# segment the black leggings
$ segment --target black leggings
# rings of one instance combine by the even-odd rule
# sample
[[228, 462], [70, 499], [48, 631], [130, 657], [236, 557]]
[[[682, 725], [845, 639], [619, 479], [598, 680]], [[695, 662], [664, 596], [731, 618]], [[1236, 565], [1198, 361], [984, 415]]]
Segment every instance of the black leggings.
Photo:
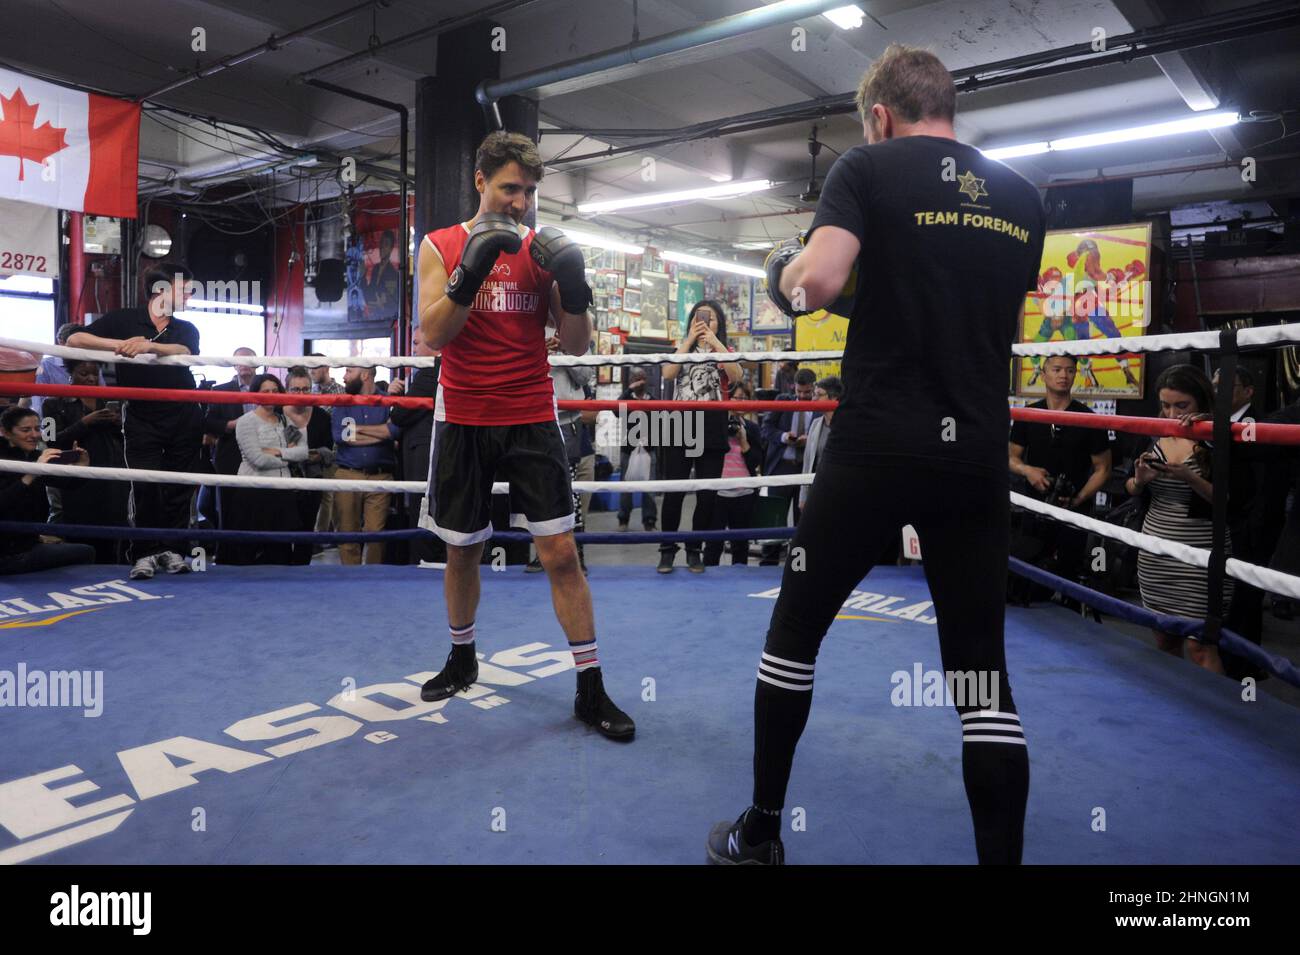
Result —
[[819, 467], [786, 561], [780, 595], [774, 607], [757, 683], [755, 717], [755, 806], [771, 813], [783, 807], [794, 750], [810, 709], [815, 663], [821, 641], [845, 601], [901, 527], [910, 523], [918, 533], [935, 615], [944, 671], [985, 675], [984, 687], [997, 687], [997, 705], [985, 707], [975, 700], [957, 700], [963, 735], [963, 771], [980, 862], [1019, 862], [1028, 782], [1028, 757], [1006, 674], [1003, 633], [1009, 541], [1009, 486], [1006, 472], [978, 478], [944, 469], [893, 463], [864, 465], [841, 462], [828, 453]]
[[[698, 457], [688, 457], [684, 447], [663, 447], [661, 451], [660, 480], [682, 480], [690, 477], [693, 467], [696, 479], [720, 478], [726, 451], [703, 451]], [[660, 510], [660, 530], [665, 531], [678, 531], [685, 492], [665, 492]], [[697, 491], [695, 508], [692, 519], [692, 530], [708, 530], [713, 528], [713, 514], [717, 491]], [[685, 544], [687, 552], [699, 553], [703, 545], [698, 541]], [[667, 542], [660, 545], [661, 551], [676, 553], [677, 543]]]

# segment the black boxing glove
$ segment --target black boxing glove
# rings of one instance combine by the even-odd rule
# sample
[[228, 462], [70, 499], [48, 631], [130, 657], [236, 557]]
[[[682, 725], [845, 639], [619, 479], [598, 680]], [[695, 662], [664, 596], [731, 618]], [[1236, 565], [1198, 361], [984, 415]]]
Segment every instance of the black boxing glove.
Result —
[[780, 281], [783, 271], [792, 260], [803, 251], [803, 234], [785, 241], [771, 251], [765, 260], [764, 269], [766, 274], [767, 292], [769, 299], [786, 315], [793, 317], [809, 312], [806, 308], [796, 308], [780, 289]]
[[521, 248], [522, 240], [516, 223], [510, 216], [498, 213], [484, 213], [471, 231], [463, 251], [461, 261], [450, 277], [445, 290], [447, 297], [458, 305], [472, 307], [479, 290], [488, 277], [500, 253], [514, 254]]
[[581, 249], [559, 229], [548, 226], [538, 230], [530, 246], [530, 256], [539, 267], [553, 274], [559, 288], [562, 309], [569, 314], [584, 314], [593, 301], [593, 293], [585, 278], [585, 259]]

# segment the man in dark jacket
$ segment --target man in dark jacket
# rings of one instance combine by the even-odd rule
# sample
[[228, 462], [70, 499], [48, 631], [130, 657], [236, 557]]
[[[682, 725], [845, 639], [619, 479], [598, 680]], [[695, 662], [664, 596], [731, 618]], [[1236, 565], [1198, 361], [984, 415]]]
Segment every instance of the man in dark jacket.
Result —
[[[401, 429], [399, 448], [404, 481], [427, 482], [431, 439], [434, 416], [432, 408], [410, 408], [394, 406], [390, 412], [390, 421]], [[425, 535], [414, 540], [409, 550], [411, 563], [428, 562], [446, 562], [446, 548], [441, 539], [433, 535]], [[405, 392], [406, 396], [433, 398], [436, 394], [438, 378], [438, 365], [418, 369]], [[422, 494], [407, 494], [406, 498], [408, 518], [411, 527], [419, 527]], [[434, 353], [424, 345], [418, 322], [413, 327], [414, 354], [418, 357], [431, 357]]]
[[[238, 473], [242, 458], [235, 435], [236, 423], [243, 414], [256, 406], [252, 404], [216, 403], [207, 406], [202, 429], [216, 441], [211, 447], [211, 463], [216, 474], [233, 475]], [[235, 376], [229, 381], [211, 388], [212, 392], [248, 392], [258, 369], [250, 365], [236, 365]], [[218, 527], [243, 526], [233, 515], [225, 513], [233, 507], [233, 495], [223, 495], [221, 488], [216, 488]], [[241, 347], [234, 351], [235, 356], [252, 356], [256, 354], [251, 348]]]
[[[762, 428], [762, 436], [766, 444], [764, 475], [802, 474], [804, 451], [813, 422], [823, 412], [811, 411], [773, 411], [764, 416]], [[814, 397], [816, 376], [812, 370], [804, 368], [795, 373], [795, 393], [778, 395], [777, 400], [811, 401]], [[798, 526], [801, 510], [799, 504], [799, 485], [769, 487], [769, 496], [787, 498], [793, 508], [792, 524]], [[779, 563], [781, 544], [763, 544], [761, 565], [773, 565]]]

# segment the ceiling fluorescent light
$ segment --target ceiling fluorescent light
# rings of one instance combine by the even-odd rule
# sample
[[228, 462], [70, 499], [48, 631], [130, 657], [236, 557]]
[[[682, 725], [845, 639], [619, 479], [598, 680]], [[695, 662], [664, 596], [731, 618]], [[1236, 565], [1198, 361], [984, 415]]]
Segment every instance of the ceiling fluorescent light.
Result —
[[989, 159], [1001, 160], [1005, 159], [1045, 153], [1049, 151], [1049, 145], [1046, 141], [985, 150], [980, 151]]
[[981, 150], [986, 157], [998, 160], [1038, 154], [1156, 138], [1235, 125], [1239, 120], [1238, 113], [1227, 111], [1212, 113], [1202, 113], [1184, 119], [1058, 139], [1054, 140]]
[[857, 5], [849, 5], [833, 9], [821, 14], [841, 29], [846, 30], [859, 28], [862, 24], [864, 17], [863, 11]]
[[754, 180], [742, 182], [728, 183], [696, 189], [649, 194], [621, 199], [579, 204], [578, 208], [584, 215], [618, 210], [699, 200], [731, 198], [769, 189], [774, 185], [768, 180]]
[[660, 254], [665, 261], [673, 261], [687, 265], [693, 265], [703, 268], [758, 278], [765, 277], [765, 270], [732, 262], [710, 259], [664, 249]]
[[1083, 148], [1161, 137], [1230, 126], [1238, 123], [1238, 115], [1234, 112], [1201, 113], [1182, 120], [1146, 125], [1111, 131], [1052, 140], [1049, 145], [1052, 150], [1063, 150]]

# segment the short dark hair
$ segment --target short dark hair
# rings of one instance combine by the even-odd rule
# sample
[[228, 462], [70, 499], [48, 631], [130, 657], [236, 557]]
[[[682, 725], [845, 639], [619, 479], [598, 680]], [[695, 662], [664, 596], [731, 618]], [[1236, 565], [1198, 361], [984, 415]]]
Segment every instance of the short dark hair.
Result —
[[278, 393], [284, 393], [284, 385], [276, 375], [269, 373], [263, 373], [255, 376], [252, 380], [249, 387], [250, 394], [260, 392], [263, 384], [268, 381], [274, 382]]
[[801, 368], [796, 373], [794, 382], [798, 385], [815, 385], [817, 380], [814, 372], [808, 368]]
[[68, 322], [60, 325], [57, 330], [56, 335], [56, 340], [58, 344], [62, 345], [66, 344], [68, 338], [73, 334], [82, 329], [81, 325], [72, 322]]
[[871, 65], [861, 80], [855, 101], [863, 120], [868, 119], [873, 105], [878, 103], [889, 108], [903, 122], [912, 123], [931, 118], [953, 120], [956, 108], [956, 90], [951, 74], [935, 54], [926, 50], [894, 43], [890, 45]]
[[544, 168], [536, 143], [525, 135], [503, 131], [496, 131], [489, 134], [478, 147], [474, 167], [490, 180], [497, 171], [514, 161], [531, 177], [539, 181], [544, 177]]
[[1245, 364], [1237, 364], [1234, 376], [1237, 384], [1244, 388], [1256, 388], [1256, 379], [1254, 374]]
[[178, 262], [164, 262], [153, 265], [145, 271], [143, 278], [145, 298], [152, 299], [156, 293], [155, 289], [160, 285], [170, 288], [176, 278], [181, 278], [186, 282], [193, 281], [193, 273], [184, 265]]
[[89, 359], [75, 358], [65, 358], [62, 362], [65, 369], [70, 375], [74, 373], [77, 368], [82, 365], [94, 365], [98, 366], [99, 363]]
[[1048, 361], [1055, 359], [1064, 359], [1070, 361], [1077, 369], [1078, 363], [1078, 357], [1071, 354], [1062, 354], [1060, 355], [1049, 355], [1044, 358], [1042, 363], [1045, 367]]
[[832, 375], [824, 378], [817, 382], [816, 385], [825, 391], [829, 399], [834, 400], [839, 400], [844, 395], [844, 387], [841, 379], [837, 376]]
[[0, 427], [7, 431], [12, 429], [17, 426], [18, 422], [29, 416], [35, 417], [39, 419], [40, 415], [33, 409], [16, 405], [7, 408], [0, 417]]
[[296, 365], [289, 368], [287, 371], [285, 381], [295, 378], [306, 378], [310, 381], [310, 371], [304, 366]]

